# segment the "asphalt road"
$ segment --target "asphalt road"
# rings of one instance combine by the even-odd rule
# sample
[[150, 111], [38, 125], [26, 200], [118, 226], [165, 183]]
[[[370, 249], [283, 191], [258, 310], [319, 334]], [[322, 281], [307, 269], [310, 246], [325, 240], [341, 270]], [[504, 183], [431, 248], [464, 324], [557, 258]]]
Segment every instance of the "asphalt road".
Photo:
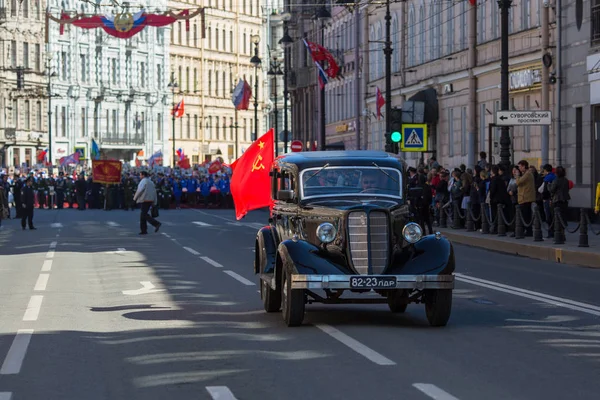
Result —
[[411, 305], [404, 315], [391, 314], [385, 305], [309, 305], [303, 327], [285, 328], [280, 314], [264, 313], [252, 267], [254, 239], [257, 227], [264, 223], [268, 214], [259, 211], [236, 223], [232, 210], [183, 210], [161, 211], [161, 232], [138, 237], [137, 211], [36, 211], [37, 231], [22, 231], [17, 220], [4, 221], [0, 234], [0, 400], [271, 399], [437, 399], [441, 400], [598, 399], [600, 391], [600, 271], [520, 258], [457, 245], [458, 270], [452, 317], [447, 328], [429, 328], [422, 305]]

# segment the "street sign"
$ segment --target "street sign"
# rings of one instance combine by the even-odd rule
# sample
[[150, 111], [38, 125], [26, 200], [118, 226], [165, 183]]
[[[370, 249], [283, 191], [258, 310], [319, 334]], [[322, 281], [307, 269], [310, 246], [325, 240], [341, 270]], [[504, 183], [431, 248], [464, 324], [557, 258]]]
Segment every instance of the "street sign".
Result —
[[427, 124], [403, 124], [402, 126], [401, 151], [410, 152], [418, 152], [427, 151]]
[[552, 125], [552, 115], [551, 111], [496, 111], [495, 120], [496, 125], [501, 126], [528, 125], [534, 126], [547, 125]]
[[298, 140], [295, 140], [291, 142], [290, 147], [291, 151], [294, 152], [300, 152], [303, 150], [303, 146], [302, 142]]

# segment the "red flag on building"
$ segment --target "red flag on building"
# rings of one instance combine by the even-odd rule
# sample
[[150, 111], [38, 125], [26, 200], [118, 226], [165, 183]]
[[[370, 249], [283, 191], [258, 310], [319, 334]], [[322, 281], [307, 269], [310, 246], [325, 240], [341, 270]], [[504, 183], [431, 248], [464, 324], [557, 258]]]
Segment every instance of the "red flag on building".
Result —
[[303, 40], [308, 49], [312, 57], [313, 61], [317, 62], [326, 61], [327, 65], [325, 71], [330, 78], [336, 78], [338, 75], [340, 69], [332, 54], [324, 47], [318, 44], [305, 40]]
[[255, 141], [234, 164], [235, 168], [231, 180], [231, 192], [234, 201], [237, 221], [241, 219], [251, 210], [274, 205], [271, 196], [271, 190], [270, 169], [274, 159], [274, 130], [272, 127], [269, 131]]
[[379, 88], [377, 86], [376, 89], [376, 99], [377, 115], [377, 119], [379, 120], [381, 116], [381, 109], [385, 104], [386, 103], [384, 98], [381, 93]]

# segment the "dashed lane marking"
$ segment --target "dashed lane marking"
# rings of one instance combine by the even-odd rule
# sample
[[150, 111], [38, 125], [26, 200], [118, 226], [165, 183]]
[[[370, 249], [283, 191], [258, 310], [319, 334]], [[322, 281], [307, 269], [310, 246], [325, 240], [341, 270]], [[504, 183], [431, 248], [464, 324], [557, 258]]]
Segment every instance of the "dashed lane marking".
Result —
[[163, 235], [168, 238], [172, 238], [171, 237], [169, 234], [162, 232], [162, 236]]
[[49, 274], [43, 273], [41, 274], [40, 274], [34, 288], [34, 291], [45, 291], [48, 283], [49, 278]]
[[17, 331], [16, 335], [0, 370], [0, 375], [7, 375], [18, 374], [20, 371], [29, 345], [34, 331], [33, 329], [22, 329]]
[[255, 284], [255, 283], [245, 278], [233, 271], [228, 270], [222, 271], [238, 281], [245, 285], [250, 286], [256, 285]]
[[205, 227], [209, 227], [213, 225], [204, 222], [198, 221], [193, 221], [192, 223], [197, 225], [200, 226]]
[[64, 226], [60, 223], [52, 223], [51, 226], [53, 228], [61, 228]]
[[124, 248], [118, 248], [117, 251], [119, 252], [123, 252], [127, 250]]
[[322, 331], [363, 356], [376, 364], [386, 366], [397, 364], [374, 350], [373, 350], [330, 325], [322, 324], [317, 324], [316, 327]]
[[53, 258], [55, 253], [55, 251], [53, 250], [49, 250], [46, 255], [46, 258], [49, 259]]
[[41, 307], [43, 300], [43, 295], [35, 295], [31, 297], [26, 310], [23, 317], [23, 321], [37, 321]]
[[55, 249], [57, 245], [57, 242], [55, 241], [53, 242], [51, 242], [49, 246], [50, 249]]
[[206, 387], [206, 388], [213, 400], [237, 400], [233, 393], [232, 393], [228, 387], [224, 386], [208, 386], [210, 387]]
[[116, 222], [112, 221], [107, 221], [106, 224], [112, 227], [120, 227], [121, 225]]
[[414, 383], [413, 386], [414, 387], [431, 398], [437, 400], [460, 400], [434, 385], [425, 383]]
[[201, 259], [208, 263], [217, 268], [224, 268], [222, 267], [224, 266], [208, 257], [204, 256], [203, 256], [199, 258], [201, 258]]
[[199, 257], [200, 253], [193, 249], [189, 247], [183, 247], [185, 250], [192, 254]]
[[46, 259], [48, 260], [44, 260], [41, 271], [43, 272], [47, 272], [51, 271], [51, 269], [53, 261], [52, 259]]

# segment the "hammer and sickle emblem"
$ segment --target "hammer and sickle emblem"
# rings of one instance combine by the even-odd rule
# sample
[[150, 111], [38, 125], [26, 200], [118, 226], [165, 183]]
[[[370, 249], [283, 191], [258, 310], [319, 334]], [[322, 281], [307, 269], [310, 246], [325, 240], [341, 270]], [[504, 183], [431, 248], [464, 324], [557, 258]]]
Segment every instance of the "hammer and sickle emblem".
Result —
[[253, 172], [256, 170], [265, 169], [265, 167], [262, 163], [261, 160], [262, 162], [263, 157], [259, 154], [254, 161], [251, 172]]

